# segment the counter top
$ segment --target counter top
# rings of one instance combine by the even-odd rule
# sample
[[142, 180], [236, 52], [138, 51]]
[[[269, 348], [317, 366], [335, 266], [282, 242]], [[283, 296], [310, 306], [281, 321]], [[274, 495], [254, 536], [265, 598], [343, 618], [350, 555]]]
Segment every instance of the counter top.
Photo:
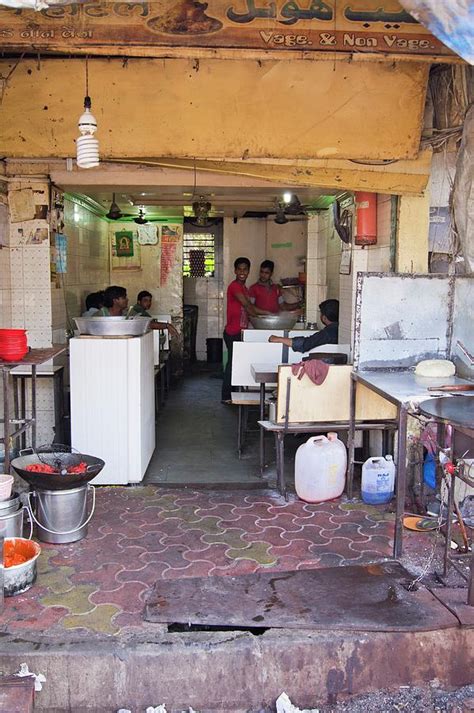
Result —
[[428, 387], [451, 385], [472, 384], [472, 381], [457, 377], [429, 378], [416, 376], [413, 371], [399, 371], [395, 372], [379, 370], [363, 370], [353, 372], [355, 378], [394, 403], [404, 405], [418, 405], [421, 401], [446, 395], [446, 393], [433, 391], [428, 391]]

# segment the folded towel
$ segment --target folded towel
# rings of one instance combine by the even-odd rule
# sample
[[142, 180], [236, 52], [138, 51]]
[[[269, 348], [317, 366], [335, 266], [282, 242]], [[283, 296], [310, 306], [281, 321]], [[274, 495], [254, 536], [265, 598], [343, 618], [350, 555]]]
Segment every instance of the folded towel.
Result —
[[308, 376], [315, 385], [321, 385], [324, 381], [329, 370], [329, 365], [323, 361], [314, 359], [315, 360], [304, 361], [292, 365], [292, 374], [298, 377], [298, 380], [301, 380], [305, 374]]

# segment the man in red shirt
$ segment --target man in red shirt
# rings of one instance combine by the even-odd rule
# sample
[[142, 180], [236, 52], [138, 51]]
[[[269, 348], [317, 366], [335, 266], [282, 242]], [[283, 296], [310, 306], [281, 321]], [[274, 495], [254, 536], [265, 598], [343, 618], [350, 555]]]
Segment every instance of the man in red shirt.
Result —
[[223, 379], [222, 390], [222, 403], [231, 403], [231, 382], [233, 343], [241, 340], [241, 330], [248, 327], [248, 315], [269, 314], [269, 310], [261, 309], [253, 305], [250, 299], [248, 290], [245, 284], [250, 270], [250, 260], [245, 257], [239, 257], [234, 262], [235, 279], [229, 286], [227, 290], [227, 320], [223, 335], [228, 353], [228, 357]]
[[282, 291], [280, 287], [272, 282], [272, 277], [274, 269], [274, 262], [270, 260], [264, 260], [260, 266], [259, 281], [250, 287], [249, 292], [250, 298], [255, 307], [265, 310], [272, 314], [276, 314], [280, 311], [296, 310], [301, 305], [297, 304], [290, 305], [286, 303], [282, 295]]

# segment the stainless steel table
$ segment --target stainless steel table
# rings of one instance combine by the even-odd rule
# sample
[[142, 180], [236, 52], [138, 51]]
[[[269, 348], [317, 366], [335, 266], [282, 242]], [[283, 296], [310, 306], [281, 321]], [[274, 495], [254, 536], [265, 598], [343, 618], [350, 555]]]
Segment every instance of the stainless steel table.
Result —
[[[456, 430], [472, 438], [474, 437], [474, 395], [441, 397], [423, 401], [419, 406], [420, 413], [435, 420], [439, 424], [451, 425], [454, 429], [453, 440], [451, 446], [454, 457], [455, 434]], [[471, 552], [470, 571], [468, 578], [460, 571], [452, 560], [450, 554], [452, 519], [454, 507], [454, 481], [448, 486], [448, 509], [446, 527], [446, 540], [444, 558], [444, 573], [446, 577], [449, 564], [453, 565], [456, 570], [468, 581], [468, 593], [467, 604], [474, 607], [474, 552]], [[463, 468], [453, 474], [453, 478], [457, 477], [472, 487], [472, 478], [467, 477]]]
[[[272, 383], [276, 383], [278, 379], [278, 365], [266, 363], [251, 364], [251, 373], [255, 381], [260, 384], [260, 421], [265, 420], [265, 394], [266, 384]], [[264, 429], [260, 426], [260, 445], [259, 452], [260, 472], [263, 474], [265, 463], [265, 443], [264, 441], [265, 433]]]
[[[43, 349], [31, 349], [23, 359], [13, 362], [0, 360], [0, 369], [2, 374], [3, 396], [3, 417], [0, 421], [4, 424], [4, 435], [0, 439], [0, 443], [4, 443], [5, 454], [4, 473], [10, 473], [10, 452], [11, 440], [20, 437], [27, 429], [31, 428], [32, 440], [32, 448], [36, 447], [36, 389], [37, 367], [47, 361], [66, 351], [66, 344]], [[11, 418], [10, 409], [9, 377], [13, 367], [26, 366], [31, 367], [31, 418]], [[18, 412], [18, 404], [15, 402], [15, 411]], [[16, 427], [11, 430], [11, 426]]]
[[402, 553], [403, 524], [406, 484], [406, 463], [407, 419], [410, 412], [415, 413], [419, 403], [428, 399], [439, 397], [439, 393], [427, 391], [429, 387], [449, 385], [471, 384], [472, 382], [456, 377], [429, 379], [415, 376], [413, 371], [366, 370], [352, 372], [351, 379], [350, 422], [348, 445], [348, 454], [349, 460], [347, 492], [350, 498], [352, 494], [354, 463], [354, 449], [356, 401], [356, 389], [357, 383], [363, 384], [396, 406], [398, 413], [398, 454], [396, 486], [396, 514], [393, 557], [400, 557]]

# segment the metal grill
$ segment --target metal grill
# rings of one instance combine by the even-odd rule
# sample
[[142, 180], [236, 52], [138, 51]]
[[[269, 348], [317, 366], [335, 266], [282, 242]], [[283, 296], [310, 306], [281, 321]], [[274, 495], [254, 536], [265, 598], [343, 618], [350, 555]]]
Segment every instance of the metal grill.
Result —
[[215, 272], [215, 236], [211, 233], [185, 233], [183, 241], [183, 277], [213, 277]]

